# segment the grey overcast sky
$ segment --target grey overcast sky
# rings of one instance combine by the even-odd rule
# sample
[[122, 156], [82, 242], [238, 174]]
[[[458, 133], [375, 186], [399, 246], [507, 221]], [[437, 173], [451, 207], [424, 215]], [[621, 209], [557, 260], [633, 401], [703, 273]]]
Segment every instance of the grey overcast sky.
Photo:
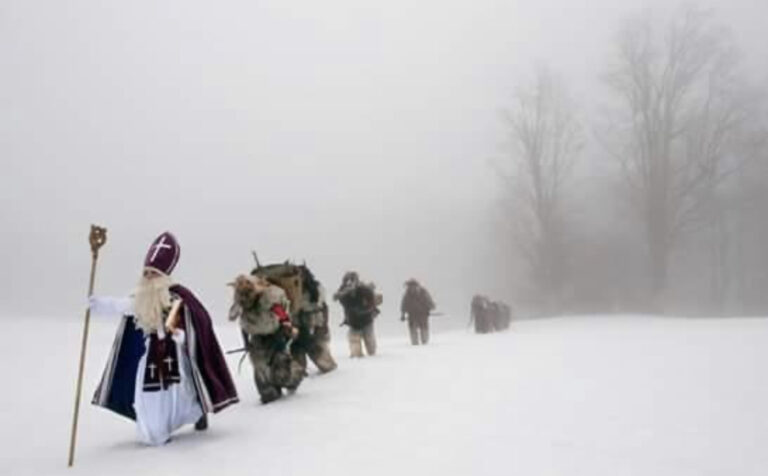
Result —
[[[499, 155], [502, 138], [498, 112], [508, 103], [514, 85], [525, 78], [536, 64], [546, 64], [565, 75], [580, 107], [589, 107], [618, 25], [627, 14], [646, 8], [672, 8], [674, 2], [631, 0], [316, 1], [264, 0], [203, 2], [190, 0], [129, 2], [1, 0], [0, 11], [0, 318], [35, 315], [78, 317], [83, 307], [89, 264], [87, 228], [92, 221], [109, 227], [109, 241], [101, 257], [97, 292], [116, 295], [131, 290], [150, 240], [166, 229], [176, 232], [183, 250], [176, 278], [198, 292], [218, 319], [224, 315], [230, 294], [223, 283], [251, 266], [250, 250], [256, 248], [264, 261], [305, 258], [328, 288], [335, 288], [344, 270], [355, 269], [381, 287], [391, 314], [407, 277], [421, 278], [444, 309], [463, 313], [470, 295], [478, 290], [503, 295], [496, 251], [486, 236], [493, 231], [498, 184], [487, 162]], [[748, 65], [758, 77], [768, 78], [768, 3], [764, 0], [689, 2], [716, 8], [719, 21], [732, 28]]]

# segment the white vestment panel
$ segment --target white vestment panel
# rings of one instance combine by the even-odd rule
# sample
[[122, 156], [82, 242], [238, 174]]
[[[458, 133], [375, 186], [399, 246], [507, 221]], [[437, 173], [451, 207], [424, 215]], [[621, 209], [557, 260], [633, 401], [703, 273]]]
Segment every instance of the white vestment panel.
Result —
[[136, 376], [136, 385], [134, 406], [139, 437], [145, 443], [149, 445], [162, 445], [168, 441], [173, 431], [186, 424], [194, 424], [203, 414], [202, 409], [198, 401], [193, 381], [190, 363], [187, 355], [184, 351], [184, 331], [177, 331], [178, 336], [174, 334], [174, 339], [177, 343], [176, 349], [177, 361], [179, 365], [180, 383], [171, 384], [167, 388], [153, 391], [144, 391], [144, 384], [150, 340], [148, 336], [145, 340], [146, 350], [141, 358]]

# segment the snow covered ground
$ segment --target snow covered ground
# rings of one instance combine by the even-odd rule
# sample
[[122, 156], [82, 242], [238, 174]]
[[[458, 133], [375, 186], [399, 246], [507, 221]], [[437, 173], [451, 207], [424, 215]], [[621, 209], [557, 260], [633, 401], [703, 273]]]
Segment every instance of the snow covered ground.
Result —
[[[81, 324], [43, 319], [6, 321], [0, 340], [0, 373], [3, 379], [0, 408], [0, 475], [229, 475], [471, 475], [698, 475], [768, 475], [768, 319], [694, 320], [632, 316], [562, 318], [516, 323], [509, 333], [479, 336], [460, 331], [436, 334], [430, 347], [411, 348], [402, 337], [381, 339], [381, 356], [353, 361], [347, 358], [342, 333], [334, 328], [335, 349], [341, 367], [330, 375], [308, 377], [296, 395], [266, 407], [258, 404], [247, 361], [236, 379], [243, 402], [213, 417], [207, 433], [183, 428], [169, 445], [158, 449], [137, 445], [132, 423], [88, 404], [100, 374], [115, 327], [112, 321], [97, 318], [92, 328], [75, 469], [65, 468]], [[219, 334], [227, 349], [237, 345], [235, 328], [220, 326]], [[235, 373], [237, 357], [229, 356]]]

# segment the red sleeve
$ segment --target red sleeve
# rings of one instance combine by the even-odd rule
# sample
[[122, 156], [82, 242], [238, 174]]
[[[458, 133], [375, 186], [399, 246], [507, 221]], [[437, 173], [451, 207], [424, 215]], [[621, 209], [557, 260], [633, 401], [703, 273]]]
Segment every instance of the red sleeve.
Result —
[[283, 307], [279, 304], [272, 305], [271, 311], [277, 318], [280, 323], [286, 323], [286, 322], [290, 323], [290, 317]]

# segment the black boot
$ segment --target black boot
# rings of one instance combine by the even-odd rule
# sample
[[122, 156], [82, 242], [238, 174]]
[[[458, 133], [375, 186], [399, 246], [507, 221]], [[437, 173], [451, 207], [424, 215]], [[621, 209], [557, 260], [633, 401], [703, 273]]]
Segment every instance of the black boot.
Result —
[[282, 395], [281, 389], [276, 387], [267, 387], [261, 391], [260, 399], [262, 404], [267, 404], [276, 400], [281, 399]]
[[195, 430], [199, 431], [203, 431], [207, 429], [208, 427], [207, 415], [203, 414], [200, 418], [195, 424], [194, 426]]

